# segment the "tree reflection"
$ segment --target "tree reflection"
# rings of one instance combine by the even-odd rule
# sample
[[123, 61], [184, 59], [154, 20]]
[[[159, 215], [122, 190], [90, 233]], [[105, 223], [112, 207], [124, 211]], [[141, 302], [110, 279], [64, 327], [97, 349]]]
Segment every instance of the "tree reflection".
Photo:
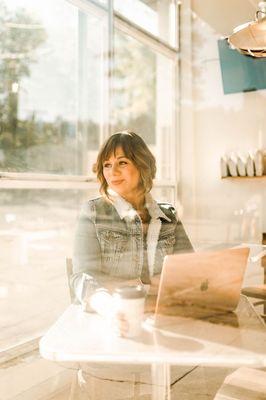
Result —
[[31, 121], [19, 121], [18, 116], [18, 107], [20, 84], [22, 78], [30, 76], [30, 65], [37, 61], [37, 49], [46, 41], [46, 33], [43, 27], [39, 21], [31, 16], [25, 9], [19, 8], [12, 12], [8, 10], [5, 4], [1, 1], [0, 6], [0, 33], [1, 37], [0, 46], [1, 55], [0, 66], [0, 146], [6, 153], [6, 157], [1, 154], [0, 162], [4, 167], [6, 163], [5, 158], [7, 158], [11, 150], [23, 147], [28, 147], [36, 142], [36, 136], [34, 128], [35, 118], [33, 114]]
[[140, 132], [147, 144], [155, 144], [155, 124], [156, 120], [155, 116], [156, 104], [156, 55], [148, 48], [130, 37], [117, 32], [115, 35], [115, 51], [114, 76], [114, 92], [115, 114], [114, 112], [115, 125], [114, 130], [128, 128]]

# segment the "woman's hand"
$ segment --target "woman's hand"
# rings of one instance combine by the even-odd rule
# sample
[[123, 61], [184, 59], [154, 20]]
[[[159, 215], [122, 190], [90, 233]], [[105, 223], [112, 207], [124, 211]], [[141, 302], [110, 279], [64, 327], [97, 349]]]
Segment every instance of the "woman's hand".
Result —
[[125, 316], [122, 312], [118, 312], [115, 310], [113, 298], [111, 294], [104, 290], [100, 290], [94, 293], [90, 298], [90, 307], [100, 315], [106, 319], [114, 330], [117, 335], [123, 337], [127, 335], [129, 328], [129, 324], [125, 317]]
[[105, 318], [110, 318], [113, 314], [114, 307], [112, 295], [106, 290], [105, 289], [101, 289], [96, 291], [95, 292], [95, 293], [90, 296], [89, 301], [89, 305], [91, 309], [99, 314]]

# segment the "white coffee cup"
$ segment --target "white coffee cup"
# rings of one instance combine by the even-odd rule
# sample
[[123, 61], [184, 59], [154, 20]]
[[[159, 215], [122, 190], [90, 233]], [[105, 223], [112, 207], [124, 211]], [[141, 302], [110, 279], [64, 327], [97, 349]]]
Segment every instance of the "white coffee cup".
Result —
[[129, 337], [134, 337], [140, 335], [141, 331], [144, 314], [144, 308], [146, 291], [142, 285], [135, 285], [133, 286], [124, 286], [120, 287], [115, 290], [113, 295], [115, 312], [123, 314], [123, 316], [128, 324], [128, 329], [124, 336]]

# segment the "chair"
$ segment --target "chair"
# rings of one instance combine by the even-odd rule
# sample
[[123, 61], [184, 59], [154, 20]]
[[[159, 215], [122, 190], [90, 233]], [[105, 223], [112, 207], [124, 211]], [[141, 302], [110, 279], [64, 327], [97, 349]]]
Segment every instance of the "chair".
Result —
[[[264, 320], [266, 323], [266, 261], [265, 250], [254, 257], [252, 257], [256, 259], [253, 261], [258, 261], [261, 257], [261, 265], [264, 269], [264, 284], [247, 287], [243, 288], [241, 291], [242, 294], [248, 297], [249, 297], [256, 299], [260, 299], [257, 301], [253, 302], [253, 306], [257, 306], [264, 305], [264, 309], [262, 313], [260, 315]], [[262, 245], [266, 245], [266, 233], [263, 233], [262, 240]]]
[[258, 285], [251, 287], [246, 287], [241, 290], [241, 293], [248, 297], [249, 297], [257, 299], [261, 299], [258, 301], [253, 302], [253, 306], [265, 305], [264, 306], [264, 312], [259, 315], [264, 319], [265, 323], [266, 321], [266, 284], [262, 285]]

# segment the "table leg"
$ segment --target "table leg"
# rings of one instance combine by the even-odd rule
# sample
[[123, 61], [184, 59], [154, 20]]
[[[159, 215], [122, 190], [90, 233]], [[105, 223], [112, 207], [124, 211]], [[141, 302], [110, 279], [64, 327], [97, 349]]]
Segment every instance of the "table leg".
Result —
[[171, 392], [170, 394], [171, 384], [170, 365], [166, 363], [161, 363], [163, 364], [152, 364], [151, 368], [152, 388], [152, 400], [170, 400], [171, 398]]

